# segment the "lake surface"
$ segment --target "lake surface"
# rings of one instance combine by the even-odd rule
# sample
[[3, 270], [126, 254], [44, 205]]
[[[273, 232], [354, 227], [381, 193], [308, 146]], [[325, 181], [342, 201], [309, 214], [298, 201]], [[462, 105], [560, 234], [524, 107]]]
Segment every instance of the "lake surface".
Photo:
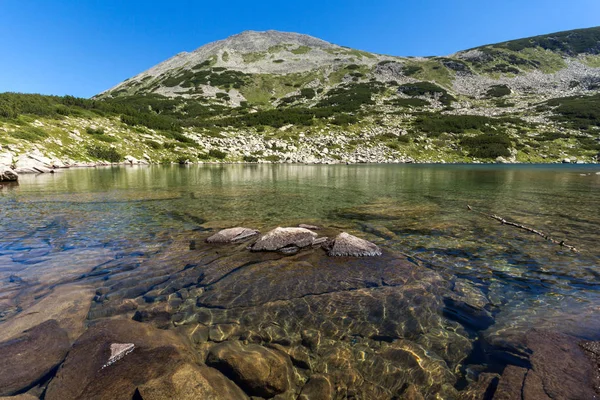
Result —
[[[600, 340], [600, 174], [600, 166], [392, 165], [321, 166], [289, 165], [208, 165], [190, 166], [116, 167], [66, 170], [52, 175], [22, 176], [19, 185], [4, 185], [0, 191], [0, 328], [59, 286], [76, 283], [98, 288], [87, 319], [130, 317], [136, 309], [166, 304], [172, 327], [198, 323], [209, 330], [197, 348], [200, 353], [206, 344], [239, 337], [264, 344], [264, 320], [282, 329], [278, 336], [289, 336], [288, 346], [307, 341], [307, 330], [331, 339], [332, 348], [363, 352], [361, 356], [402, 366], [402, 359], [387, 359], [382, 349], [401, 342], [441, 365], [420, 368], [430, 372], [442, 368], [449, 387], [442, 388], [430, 383], [437, 375], [413, 379], [428, 394], [463, 388], [480, 371], [500, 371], [504, 364], [519, 362], [508, 349], [513, 338], [534, 327], [557, 331], [592, 340]], [[203, 241], [211, 231], [241, 225], [265, 232], [278, 226], [296, 226], [300, 223], [320, 225], [327, 236], [345, 231], [378, 244], [386, 254], [379, 260], [330, 261], [315, 248], [294, 256], [248, 255], [245, 246], [221, 246], [216, 257]], [[484, 214], [493, 214], [538, 229], [581, 250], [577, 254], [535, 235], [494, 221]], [[357, 374], [373, 383], [373, 393], [395, 393], [375, 362], [357, 367]], [[307, 346], [314, 364], [309, 370], [333, 370], [337, 365], [320, 350]], [[316, 317], [302, 319], [310, 312], [328, 316], [330, 327]], [[357, 355], [337, 356], [336, 360], [356, 360]], [[217, 269], [232, 264], [220, 275], [210, 278]], [[413, 280], [393, 283], [410, 272]], [[310, 272], [299, 270], [300, 262], [308, 263]], [[124, 307], [126, 299], [135, 299], [135, 307]], [[297, 299], [303, 299], [310, 311], [301, 309]], [[349, 387], [353, 378], [337, 377]], [[281, 263], [292, 266], [276, 274]], [[167, 266], [181, 264], [173, 273]], [[404, 263], [393, 270], [395, 259]], [[251, 340], [249, 332], [262, 336]]]

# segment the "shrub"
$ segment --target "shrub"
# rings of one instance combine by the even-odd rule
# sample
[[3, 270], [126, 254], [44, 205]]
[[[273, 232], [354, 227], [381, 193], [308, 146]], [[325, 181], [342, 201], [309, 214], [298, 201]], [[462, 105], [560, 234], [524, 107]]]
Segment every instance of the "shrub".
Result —
[[89, 156], [100, 160], [104, 160], [110, 162], [118, 162], [122, 161], [123, 157], [115, 148], [109, 147], [105, 147], [96, 145], [92, 145], [87, 147], [87, 152]]
[[510, 156], [509, 148], [511, 144], [510, 138], [504, 134], [486, 133], [473, 137], [465, 137], [459, 142], [464, 149], [467, 150], [470, 156], [480, 158], [496, 158], [500, 156], [505, 157]]
[[452, 96], [446, 90], [439, 86], [429, 82], [417, 82], [399, 86], [398, 91], [408, 96], [414, 97], [419, 96], [437, 96], [440, 102], [445, 105], [449, 105], [457, 99]]
[[506, 96], [511, 94], [512, 93], [510, 88], [506, 85], [494, 85], [490, 87], [490, 89], [486, 92], [486, 96], [489, 98], [497, 98]]
[[222, 160], [226, 158], [227, 154], [227, 153], [224, 152], [217, 149], [210, 149], [208, 155], [212, 158], [220, 159]]
[[105, 133], [103, 129], [101, 128], [97, 128], [87, 127], [86, 130], [87, 133], [91, 135], [102, 135]]
[[255, 156], [249, 155], [251, 156], [245, 155], [247, 156], [243, 156], [243, 160], [244, 162], [253, 163], [258, 162], [258, 158]]

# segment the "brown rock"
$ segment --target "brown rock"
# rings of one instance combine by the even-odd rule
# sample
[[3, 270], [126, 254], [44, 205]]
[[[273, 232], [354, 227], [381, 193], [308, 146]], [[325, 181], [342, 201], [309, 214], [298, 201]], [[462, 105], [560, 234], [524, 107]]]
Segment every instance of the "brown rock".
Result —
[[512, 365], [508, 365], [504, 370], [493, 399], [496, 400], [521, 400], [522, 398], [521, 392], [528, 369], [523, 368]]
[[86, 330], [84, 325], [88, 311], [94, 295], [94, 290], [88, 286], [70, 285], [56, 287], [51, 293], [44, 297], [36, 303], [28, 307], [21, 312], [0, 325], [0, 341], [8, 340], [24, 331], [51, 319], [56, 320], [61, 328], [65, 330], [68, 334], [69, 338], [72, 342]]
[[276, 251], [285, 247], [294, 246], [300, 248], [312, 245], [317, 235], [317, 234], [307, 229], [291, 227], [292, 228], [283, 228], [279, 227], [272, 230], [260, 238], [258, 240], [252, 247], [252, 251]]
[[403, 400], [424, 400], [424, 396], [420, 393], [415, 385], [410, 385], [407, 389], [403, 394], [401, 398]]
[[249, 395], [270, 398], [285, 392], [292, 386], [293, 374], [293, 368], [289, 357], [277, 351], [254, 344], [243, 346], [238, 342], [226, 342], [214, 346], [210, 351], [206, 361], [207, 365], [214, 367], [230, 378]]
[[43, 378], [62, 362], [70, 347], [70, 342], [67, 334], [55, 320], [49, 320], [25, 332], [21, 335], [8, 341], [0, 343], [0, 395], [11, 395], [31, 387]]
[[479, 376], [477, 381], [472, 383], [460, 393], [459, 400], [472, 400], [489, 399], [496, 390], [498, 384], [499, 378], [499, 374], [485, 373], [481, 373]]
[[242, 227], [231, 228], [222, 230], [206, 239], [207, 243], [226, 243], [237, 242], [248, 238], [257, 235], [260, 231]]
[[39, 400], [39, 398], [33, 395], [28, 394], [26, 393], [27, 394], [22, 394], [14, 396], [9, 396], [5, 397], [5, 396], [0, 397], [0, 400]]
[[[50, 400], [91, 399], [131, 400], [135, 393], [145, 399], [144, 393], [150, 398], [173, 398], [173, 395], [165, 397], [166, 392], [176, 393], [184, 398], [195, 395], [199, 398], [222, 399], [236, 399], [245, 397], [210, 397], [214, 392], [222, 396], [236, 393], [235, 386], [217, 371], [198, 366], [192, 352], [175, 332], [160, 330], [149, 325], [128, 320], [109, 320], [99, 322], [91, 326], [75, 343], [68, 356], [47, 389], [45, 399]], [[106, 365], [111, 355], [111, 345], [117, 343], [134, 345], [133, 350], [110, 365]]]
[[329, 400], [333, 398], [333, 388], [330, 381], [326, 376], [322, 375], [313, 375], [303, 387], [298, 400]]
[[141, 397], [145, 400], [161, 400], [166, 399], [189, 400], [205, 399], [210, 400], [229, 400], [246, 399], [248, 398], [242, 390], [216, 370], [205, 366], [200, 366], [193, 364], [184, 364], [168, 375], [152, 380], [138, 387], [138, 391]]
[[579, 346], [576, 338], [563, 334], [533, 329], [527, 335], [526, 341], [527, 347], [534, 352], [530, 358], [533, 369], [542, 381], [544, 391], [551, 399], [592, 399], [595, 394], [594, 387], [597, 383], [595, 379], [595, 366]]

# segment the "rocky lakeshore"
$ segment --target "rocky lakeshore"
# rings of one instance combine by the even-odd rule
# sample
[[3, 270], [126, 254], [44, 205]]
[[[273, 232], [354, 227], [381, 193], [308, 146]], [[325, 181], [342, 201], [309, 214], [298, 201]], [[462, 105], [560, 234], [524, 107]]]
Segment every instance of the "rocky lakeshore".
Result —
[[[263, 234], [254, 228], [198, 229], [192, 236], [173, 238], [169, 246], [149, 258], [139, 257], [136, 263], [123, 259], [109, 259], [93, 267], [80, 256], [78, 266], [59, 276], [53, 271], [52, 286], [23, 286], [32, 279], [25, 273], [13, 273], [1, 301], [18, 305], [20, 312], [4, 314], [0, 330], [0, 395], [18, 399], [224, 399], [435, 399], [595, 399], [599, 394], [600, 344], [538, 328], [493, 344], [473, 335], [473, 326], [490, 325], [489, 298], [467, 281], [442, 275], [404, 255], [328, 226], [302, 224], [298, 227], [272, 229]], [[463, 366], [477, 359], [483, 348], [489, 364]], [[43, 281], [43, 270], [36, 269], [36, 277]]]

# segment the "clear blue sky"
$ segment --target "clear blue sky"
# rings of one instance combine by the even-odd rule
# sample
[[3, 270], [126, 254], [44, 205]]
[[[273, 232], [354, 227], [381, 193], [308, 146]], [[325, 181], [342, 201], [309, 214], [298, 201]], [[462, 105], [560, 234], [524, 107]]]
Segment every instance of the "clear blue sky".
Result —
[[90, 97], [182, 51], [191, 51], [204, 44], [247, 30], [263, 30], [272, 29], [305, 33], [337, 44], [374, 52], [395, 55], [443, 55], [475, 46], [545, 33], [600, 25], [600, 0], [387, 0], [383, 1], [333, 0], [210, 1], [96, 0], [0, 0], [0, 92], [10, 91]]

